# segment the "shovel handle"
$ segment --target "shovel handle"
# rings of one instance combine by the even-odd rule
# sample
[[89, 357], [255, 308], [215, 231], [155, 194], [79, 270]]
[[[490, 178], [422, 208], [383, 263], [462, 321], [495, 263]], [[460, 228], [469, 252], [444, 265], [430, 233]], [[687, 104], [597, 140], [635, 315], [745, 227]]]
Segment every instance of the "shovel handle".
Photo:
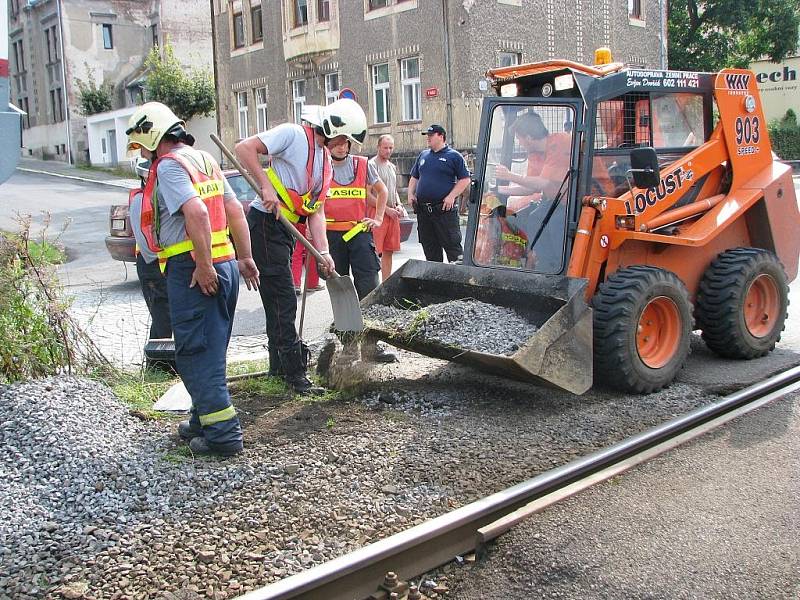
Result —
[[[236, 169], [237, 169], [260, 198], [261, 196], [261, 190], [251, 174], [242, 167], [238, 160], [217, 135], [213, 133], [209, 136]], [[308, 249], [318, 262], [324, 264], [325, 262], [322, 256], [319, 252], [304, 235], [300, 233], [297, 229], [285, 216], [282, 211], [277, 210], [277, 218], [287, 229], [291, 235]], [[338, 276], [335, 270], [330, 275], [334, 277]]]

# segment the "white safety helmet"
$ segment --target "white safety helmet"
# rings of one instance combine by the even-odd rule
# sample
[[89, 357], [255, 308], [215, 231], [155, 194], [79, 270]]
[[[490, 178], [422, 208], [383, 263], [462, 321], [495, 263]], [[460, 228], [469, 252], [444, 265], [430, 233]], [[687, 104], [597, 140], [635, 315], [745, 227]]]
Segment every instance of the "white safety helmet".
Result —
[[134, 162], [134, 171], [137, 176], [145, 182], [148, 178], [151, 162], [143, 157], [137, 157]]
[[362, 144], [366, 136], [367, 126], [366, 115], [358, 103], [351, 99], [338, 99], [329, 105], [325, 106], [313, 105], [307, 105], [303, 107], [301, 114], [302, 119], [317, 127], [324, 136], [330, 140], [343, 134], [351, 141]]

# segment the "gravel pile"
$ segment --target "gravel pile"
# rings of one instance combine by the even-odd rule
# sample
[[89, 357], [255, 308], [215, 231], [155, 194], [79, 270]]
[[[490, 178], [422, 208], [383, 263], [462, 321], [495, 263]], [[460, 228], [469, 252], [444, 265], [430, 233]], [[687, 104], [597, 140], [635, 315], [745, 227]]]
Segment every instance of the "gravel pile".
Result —
[[499, 355], [512, 355], [536, 332], [537, 327], [513, 309], [486, 303], [472, 299], [463, 299], [428, 305], [422, 308], [408, 309], [376, 304], [369, 307], [364, 311], [364, 320], [376, 322], [380, 327], [397, 331], [411, 338], [427, 340], [467, 350]]
[[710, 401], [701, 386], [679, 384], [646, 398], [595, 391], [582, 397], [487, 376], [469, 369], [403, 352], [400, 363], [376, 368], [374, 390], [346, 401], [293, 401], [279, 397], [237, 397], [235, 404], [243, 422], [246, 452], [227, 461], [186, 458], [169, 421], [143, 422], [129, 415], [104, 386], [76, 379], [46, 380], [0, 388], [0, 501], [6, 514], [0, 524], [0, 598], [26, 599], [45, 598], [189, 600], [230, 598], [331, 559], [531, 477]]

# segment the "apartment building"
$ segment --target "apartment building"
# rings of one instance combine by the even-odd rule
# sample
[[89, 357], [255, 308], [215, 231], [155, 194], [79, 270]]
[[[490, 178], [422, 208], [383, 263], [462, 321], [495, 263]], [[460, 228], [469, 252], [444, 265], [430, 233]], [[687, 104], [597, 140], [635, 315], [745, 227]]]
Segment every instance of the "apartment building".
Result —
[[[88, 162], [88, 139], [85, 116], [80, 113], [76, 80], [94, 80], [98, 86], [107, 81], [113, 85], [113, 109], [120, 109], [141, 103], [143, 97], [144, 61], [153, 47], [169, 41], [177, 58], [185, 65], [210, 68], [212, 52], [210, 6], [207, 0], [9, 0], [9, 49], [11, 101], [27, 113], [23, 121], [23, 155], [74, 162]], [[107, 145], [110, 152], [122, 143], [109, 138]]]
[[592, 63], [596, 47], [611, 47], [615, 60], [642, 67], [658, 68], [666, 65], [666, 1], [662, 0], [277, 0], [212, 0], [214, 20], [214, 54], [218, 96], [218, 121], [221, 135], [228, 143], [285, 121], [298, 121], [303, 104], [327, 104], [343, 94], [356, 98], [367, 111], [369, 126], [364, 153], [371, 153], [380, 134], [393, 134], [399, 155], [411, 157], [424, 147], [423, 126], [435, 122], [446, 126], [452, 145], [467, 152], [476, 145], [482, 98], [491, 92], [484, 75], [488, 68], [556, 58]]

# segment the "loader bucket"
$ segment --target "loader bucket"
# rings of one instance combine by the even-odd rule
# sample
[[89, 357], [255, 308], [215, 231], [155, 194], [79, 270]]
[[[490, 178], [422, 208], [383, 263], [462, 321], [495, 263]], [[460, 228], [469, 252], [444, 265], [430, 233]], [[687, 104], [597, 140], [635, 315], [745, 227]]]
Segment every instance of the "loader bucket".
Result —
[[[518, 380], [555, 386], [576, 394], [585, 393], [592, 386], [592, 311], [583, 298], [587, 280], [535, 274], [508, 269], [477, 267], [409, 260], [380, 286], [362, 300], [361, 307], [366, 312], [364, 333], [401, 348], [428, 356], [457, 362], [490, 373]], [[418, 332], [400, 331], [386, 323], [369, 318], [369, 308], [375, 304], [416, 310], [430, 305], [464, 299], [469, 299], [513, 309], [538, 329], [511, 355], [492, 354], [458, 347], [421, 337]], [[479, 334], [482, 323], [471, 323]]]

